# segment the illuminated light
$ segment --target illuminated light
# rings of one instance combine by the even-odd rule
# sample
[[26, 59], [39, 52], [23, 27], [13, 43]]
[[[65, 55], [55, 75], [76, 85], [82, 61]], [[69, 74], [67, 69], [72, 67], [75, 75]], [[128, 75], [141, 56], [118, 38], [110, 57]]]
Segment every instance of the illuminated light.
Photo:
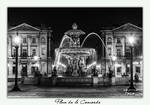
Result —
[[87, 66], [87, 70], [88, 69], [93, 66], [96, 65], [96, 62], [95, 62], [91, 63], [91, 64]]
[[10, 64], [8, 62], [8, 67], [10, 67]]
[[14, 40], [15, 45], [19, 45], [21, 42], [21, 38], [19, 36], [15, 36], [13, 42]]
[[133, 36], [130, 36], [128, 37], [128, 41], [132, 46], [135, 42], [135, 37]]
[[115, 66], [116, 67], [121, 66], [121, 65], [116, 63]]
[[112, 56], [112, 60], [115, 61], [116, 61], [117, 57], [116, 56]]
[[36, 67], [39, 67], [39, 64], [37, 63], [33, 65]]
[[26, 65], [23, 65], [23, 67], [26, 67]]
[[86, 76], [89, 77], [91, 77], [91, 75]]
[[66, 65], [60, 62], [58, 62], [57, 65], [58, 67], [60, 65], [61, 66], [65, 68], [66, 68]]
[[36, 62], [39, 58], [38, 56], [34, 56], [33, 58]]
[[127, 67], [130, 67], [130, 64], [128, 64]]
[[56, 63], [60, 61], [60, 55], [62, 54], [57, 51], [56, 56], [57, 60], [56, 58], [54, 65], [56, 66], [58, 64]]
[[52, 69], [53, 69], [55, 65], [52, 64]]
[[138, 62], [133, 62], [133, 64], [138, 65], [140, 63]]
[[64, 77], [62, 75], [58, 75], [58, 77]]
[[144, 57], [142, 56], [138, 57], [142, 59]]
[[99, 65], [96, 65], [96, 68], [101, 68], [101, 67], [100, 63]]

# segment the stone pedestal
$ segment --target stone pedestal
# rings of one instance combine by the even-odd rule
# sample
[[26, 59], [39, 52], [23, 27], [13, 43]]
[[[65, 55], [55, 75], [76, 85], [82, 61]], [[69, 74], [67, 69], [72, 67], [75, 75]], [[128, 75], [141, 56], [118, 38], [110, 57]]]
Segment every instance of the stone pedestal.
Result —
[[75, 77], [79, 76], [78, 72], [76, 71], [78, 70], [74, 70], [72, 74], [72, 76], [76, 76]]
[[116, 85], [116, 78], [114, 77], [112, 77], [111, 80], [112, 85]]
[[93, 87], [97, 87], [98, 85], [98, 77], [97, 76], [93, 76]]
[[57, 81], [57, 77], [55, 76], [56, 77], [52, 77], [52, 86], [55, 86]]

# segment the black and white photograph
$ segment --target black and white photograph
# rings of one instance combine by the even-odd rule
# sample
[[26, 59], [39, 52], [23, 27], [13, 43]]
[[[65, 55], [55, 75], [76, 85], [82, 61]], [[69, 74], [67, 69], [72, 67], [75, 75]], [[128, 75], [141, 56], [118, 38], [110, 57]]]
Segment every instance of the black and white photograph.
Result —
[[143, 58], [143, 7], [8, 7], [7, 10], [7, 77], [7, 97], [10, 98], [143, 98], [143, 75], [144, 71], [143, 66], [144, 65]]

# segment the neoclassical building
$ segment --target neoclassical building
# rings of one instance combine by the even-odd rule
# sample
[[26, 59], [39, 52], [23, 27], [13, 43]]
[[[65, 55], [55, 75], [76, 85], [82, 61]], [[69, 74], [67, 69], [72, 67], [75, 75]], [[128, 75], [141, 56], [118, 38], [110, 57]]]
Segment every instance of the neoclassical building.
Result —
[[[24, 23], [17, 26], [9, 28], [8, 31], [8, 37], [7, 35], [8, 41], [8, 46], [7, 44], [8, 50], [8, 56], [7, 54], [8, 60], [7, 59], [8, 65], [8, 78], [9, 76], [11, 77], [15, 75], [15, 56], [16, 51], [13, 40], [16, 35], [17, 35], [21, 38], [21, 42], [19, 46], [18, 53], [18, 57], [19, 63], [18, 72], [20, 76], [21, 72], [21, 71], [28, 76], [32, 76], [34, 72], [36, 69], [40, 70], [41, 73], [49, 73], [51, 72], [51, 68], [50, 64], [51, 60], [50, 53], [50, 42], [51, 32], [53, 32], [49, 29], [46, 29], [34, 27], [28, 24]], [[35, 58], [36, 56], [36, 60]]]
[[[134, 39], [135, 43], [133, 47], [133, 74], [134, 76], [136, 72], [142, 79], [143, 71], [143, 51], [142, 47], [143, 45], [143, 41], [142, 28], [137, 26], [130, 23], [126, 23], [128, 24], [121, 25], [120, 27], [109, 29], [111, 30], [103, 30], [101, 31], [105, 41], [106, 47], [106, 65], [105, 63], [106, 72], [109, 72], [109, 68], [112, 70], [115, 77], [122, 77], [122, 76], [130, 74], [130, 57], [131, 53], [130, 46], [128, 39], [128, 37], [133, 36], [134, 36], [135, 40]], [[113, 61], [112, 57], [115, 56], [116, 56], [116, 60]]]
[[[28, 76], [33, 76], [35, 70], [38, 69], [43, 74], [51, 74], [52, 70], [52, 60], [50, 56], [51, 42], [51, 34], [52, 30], [42, 28], [34, 27], [25, 23], [24, 23], [17, 26], [9, 28], [8, 31], [8, 43], [8, 61], [8, 77], [11, 77], [15, 75], [15, 51], [15, 46], [13, 42], [13, 38], [17, 35], [21, 37], [21, 43], [19, 46], [19, 65], [18, 69], [19, 71], [19, 75], [20, 75], [22, 71]], [[130, 36], [134, 36], [135, 40], [133, 55], [133, 74], [137, 73], [142, 79], [143, 71], [143, 51], [142, 47], [143, 45], [143, 41], [142, 28], [137, 26], [130, 23], [126, 23], [128, 24], [121, 25], [120, 27], [114, 28], [107, 30], [101, 30], [99, 35], [102, 37], [106, 46], [106, 49], [102, 49], [102, 50], [106, 50], [104, 56], [101, 61], [102, 61], [101, 64], [99, 72], [100, 76], [102, 76], [104, 72], [105, 73], [109, 73], [109, 70], [112, 70], [115, 77], [120, 77], [131, 74], [130, 73], [130, 56], [131, 54], [130, 49], [130, 45], [128, 42], [128, 37]], [[116, 58], [114, 61], [112, 58], [114, 55]], [[35, 56], [39, 58], [35, 60]]]

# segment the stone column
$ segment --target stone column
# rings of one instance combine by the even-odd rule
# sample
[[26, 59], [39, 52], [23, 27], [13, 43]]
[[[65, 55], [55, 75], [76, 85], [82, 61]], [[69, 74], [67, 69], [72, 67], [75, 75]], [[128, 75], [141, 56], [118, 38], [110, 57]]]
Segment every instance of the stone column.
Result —
[[27, 41], [28, 45], [27, 43], [28, 48], [27, 46], [28, 50], [27, 48], [28, 54], [28, 56], [32, 55], [30, 53], [30, 38], [32, 38], [27, 36]]
[[36, 52], [38, 57], [40, 57], [40, 40], [39, 33], [37, 37], [36, 36], [37, 44], [37, 48]]

